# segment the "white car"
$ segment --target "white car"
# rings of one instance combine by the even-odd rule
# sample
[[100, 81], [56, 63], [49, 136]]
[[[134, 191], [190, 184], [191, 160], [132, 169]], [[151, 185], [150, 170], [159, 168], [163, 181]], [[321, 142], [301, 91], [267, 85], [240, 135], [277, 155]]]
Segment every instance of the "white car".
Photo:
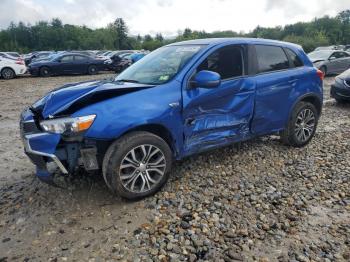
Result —
[[19, 75], [21, 75], [26, 73], [27, 69], [23, 60], [24, 59], [13, 59], [5, 57], [4, 57], [0, 55], [0, 76], [4, 79], [12, 79]]

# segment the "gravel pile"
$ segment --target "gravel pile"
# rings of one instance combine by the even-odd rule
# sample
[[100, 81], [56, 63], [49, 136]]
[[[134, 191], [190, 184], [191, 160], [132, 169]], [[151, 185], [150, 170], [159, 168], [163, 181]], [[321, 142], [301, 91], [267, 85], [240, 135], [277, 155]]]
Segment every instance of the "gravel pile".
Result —
[[[170, 180], [162, 191], [154, 196], [138, 202], [128, 202], [111, 196], [99, 176], [85, 176], [67, 181], [67, 189], [54, 188], [43, 184], [33, 177], [33, 166], [24, 159], [21, 165], [11, 166], [10, 160], [1, 164], [3, 178], [0, 184], [0, 261], [103, 261], [107, 260], [144, 261], [340, 261], [350, 261], [350, 105], [329, 104], [324, 110], [316, 136], [307, 147], [299, 149], [287, 147], [281, 144], [277, 136], [269, 136], [191, 157], [176, 164]], [[20, 142], [13, 142], [17, 147], [0, 148], [0, 154], [26, 158], [19, 152]], [[17, 120], [12, 116], [6, 120], [14, 125]], [[15, 106], [15, 98], [11, 103]]]

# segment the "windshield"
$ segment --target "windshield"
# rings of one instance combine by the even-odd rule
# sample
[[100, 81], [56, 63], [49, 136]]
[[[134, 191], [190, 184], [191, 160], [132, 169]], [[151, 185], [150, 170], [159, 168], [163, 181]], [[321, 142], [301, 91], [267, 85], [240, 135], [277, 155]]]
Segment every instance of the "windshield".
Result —
[[329, 58], [329, 56], [334, 52], [332, 51], [327, 50], [323, 50], [321, 51], [315, 51], [308, 54], [309, 58], [312, 60], [325, 60]]
[[204, 45], [180, 45], [178, 46], [167, 46], [160, 48], [146, 56], [141, 60], [127, 69], [115, 78], [116, 81], [130, 81], [138, 83], [148, 84], [152, 84], [156, 85], [165, 83], [169, 81], [185, 66], [188, 61], [204, 47]]

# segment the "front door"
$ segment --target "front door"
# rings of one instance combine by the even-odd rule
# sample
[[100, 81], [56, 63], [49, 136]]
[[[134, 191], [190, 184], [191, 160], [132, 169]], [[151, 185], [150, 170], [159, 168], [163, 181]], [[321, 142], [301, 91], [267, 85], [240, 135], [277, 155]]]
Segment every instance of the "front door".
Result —
[[192, 88], [189, 86], [183, 90], [183, 109], [184, 131], [184, 154], [187, 155], [240, 140], [250, 136], [250, 123], [253, 113], [254, 104], [255, 82], [245, 75], [245, 60], [246, 47], [238, 45], [230, 45], [215, 50], [211, 54], [204, 58], [193, 72], [193, 76], [198, 72], [204, 70], [214, 71], [220, 74], [222, 81], [218, 87], [210, 89], [200, 87]]
[[74, 64], [73, 63], [74, 59], [73, 55], [67, 55], [65, 56], [64, 56], [60, 59], [59, 68], [60, 73], [64, 74], [68, 74], [72, 73], [74, 66]]

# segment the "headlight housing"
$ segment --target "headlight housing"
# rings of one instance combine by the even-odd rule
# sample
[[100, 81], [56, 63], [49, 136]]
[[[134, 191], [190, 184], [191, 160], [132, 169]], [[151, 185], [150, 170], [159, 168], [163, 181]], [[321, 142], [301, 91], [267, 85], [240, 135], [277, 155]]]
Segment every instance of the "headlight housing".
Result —
[[89, 115], [87, 116], [77, 117], [57, 118], [59, 119], [45, 120], [41, 122], [40, 121], [40, 125], [43, 130], [47, 132], [59, 134], [63, 134], [78, 133], [86, 130], [89, 129], [93, 122], [96, 116], [97, 115]]

